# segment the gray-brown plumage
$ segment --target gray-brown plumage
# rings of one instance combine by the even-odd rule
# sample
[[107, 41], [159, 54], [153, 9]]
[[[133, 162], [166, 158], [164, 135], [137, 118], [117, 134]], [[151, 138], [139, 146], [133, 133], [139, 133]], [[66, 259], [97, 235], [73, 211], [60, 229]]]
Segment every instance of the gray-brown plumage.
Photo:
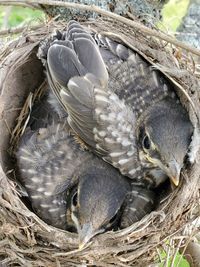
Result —
[[[180, 172], [184, 165], [184, 161], [190, 144], [193, 128], [187, 113], [179, 101], [170, 83], [160, 72], [156, 70], [144, 59], [132, 50], [121, 44], [99, 35], [91, 35], [76, 22], [72, 21], [68, 26], [68, 31], [62, 34], [62, 40], [51, 44], [47, 54], [47, 74], [50, 85], [58, 99], [69, 114], [68, 121], [71, 127], [88, 146], [105, 160], [120, 170], [122, 174], [152, 186], [157, 186], [168, 176], [176, 186], [179, 182]], [[153, 176], [152, 173], [161, 169], [160, 175]], [[44, 50], [41, 45], [40, 51]]]
[[[120, 208], [129, 189], [129, 182], [115, 169], [95, 156], [91, 153], [81, 150], [80, 146], [76, 143], [70, 133], [69, 126], [60, 123], [51, 125], [46, 128], [42, 128], [34, 132], [27, 132], [23, 137], [17, 153], [17, 157], [21, 180], [26, 188], [34, 210], [43, 220], [52, 225], [66, 230], [68, 226], [72, 226], [66, 220], [67, 207], [71, 210], [71, 195], [70, 190], [78, 185], [79, 190], [78, 199], [81, 198], [80, 203], [80, 213], [79, 217], [82, 222], [82, 216], [86, 220], [90, 222], [91, 215], [94, 215], [94, 220], [91, 220], [91, 224], [97, 222], [100, 228], [102, 222], [106, 225], [108, 220], [114, 216]], [[99, 230], [96, 226], [95, 231]], [[84, 213], [87, 209], [87, 214]]]
[[156, 199], [156, 193], [153, 191], [149, 189], [142, 188], [136, 185], [132, 186], [132, 190], [127, 194], [124, 207], [122, 209], [120, 224], [119, 223], [120, 228], [125, 228], [140, 220], [146, 215], [150, 213], [155, 208], [158, 203], [158, 194]]
[[[148, 209], [142, 208], [148, 204], [145, 197], [136, 199], [136, 193], [140, 197], [140, 192], [145, 190], [135, 185], [132, 192], [129, 180], [121, 175], [117, 170], [88, 151], [83, 151], [80, 146], [76, 143], [68, 125], [67, 121], [59, 123], [60, 113], [63, 120], [64, 113], [58, 102], [57, 105], [58, 116], [51, 107], [51, 104], [54, 108], [56, 101], [51, 94], [42, 98], [41, 101], [34, 106], [29, 124], [29, 130], [26, 131], [21, 140], [16, 154], [19, 172], [19, 178], [25, 187], [35, 213], [42, 219], [49, 224], [62, 229], [66, 229], [71, 231], [77, 230], [80, 241], [80, 247], [84, 247], [94, 236], [108, 230], [126, 227], [130, 225], [151, 211], [154, 207], [153, 205]], [[149, 191], [145, 191], [148, 198]], [[127, 213], [128, 209], [132, 211]], [[152, 201], [154, 204], [154, 197]]]
[[[119, 228], [119, 222], [121, 218], [121, 211], [123, 206], [126, 206], [125, 200], [127, 195], [131, 188], [128, 179], [124, 177], [114, 168], [96, 157], [96, 164], [91, 163], [93, 166], [87, 169], [81, 171], [77, 190], [74, 194], [71, 207], [72, 215], [72, 219], [76, 226], [79, 236], [80, 243], [78, 247], [83, 248], [93, 237], [108, 230]], [[139, 206], [137, 210], [141, 210]]]
[[47, 128], [42, 128], [33, 132], [29, 131], [23, 136], [17, 152], [17, 156], [20, 178], [24, 185], [28, 193], [33, 208], [38, 215], [40, 217], [46, 222], [59, 228], [66, 229], [67, 225], [66, 219], [67, 197], [68, 190], [74, 186], [77, 181], [75, 177], [76, 171], [81, 165], [93, 156], [88, 153], [83, 153], [83, 152], [70, 135], [68, 125], [57, 124], [53, 124]]

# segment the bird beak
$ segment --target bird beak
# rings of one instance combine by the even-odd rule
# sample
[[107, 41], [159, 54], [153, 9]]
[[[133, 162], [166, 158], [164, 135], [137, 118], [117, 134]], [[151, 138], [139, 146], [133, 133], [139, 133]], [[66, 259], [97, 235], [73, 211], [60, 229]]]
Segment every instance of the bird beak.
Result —
[[80, 228], [79, 235], [79, 250], [82, 250], [95, 235], [101, 232], [102, 231], [95, 231], [95, 230], [92, 225], [91, 223], [86, 223], [86, 225], [85, 223], [81, 229]]
[[172, 183], [176, 186], [178, 186], [179, 185], [180, 177], [181, 168], [179, 164], [178, 164], [176, 160], [174, 160], [169, 163], [168, 171], [168, 175]]

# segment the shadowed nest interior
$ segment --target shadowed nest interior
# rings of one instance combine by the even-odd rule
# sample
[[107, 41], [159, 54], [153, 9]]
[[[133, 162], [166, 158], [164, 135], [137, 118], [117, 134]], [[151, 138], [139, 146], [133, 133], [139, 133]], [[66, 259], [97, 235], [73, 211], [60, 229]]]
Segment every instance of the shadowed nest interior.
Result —
[[[200, 83], [191, 54], [183, 54], [179, 48], [165, 43], [160, 39], [154, 38], [116, 21], [108, 20], [100, 20], [85, 23], [94, 30], [106, 34], [111, 38], [120, 40], [133, 49], [137, 51], [158, 68], [171, 80], [182, 103], [188, 111], [195, 130], [191, 146], [194, 159], [192, 166], [183, 172], [181, 185], [174, 190], [172, 194], [163, 201], [158, 209], [130, 227], [116, 232], [108, 232], [95, 238], [91, 246], [82, 251], [77, 250], [78, 242], [77, 235], [54, 228], [46, 224], [41, 220], [25, 205], [20, 196], [19, 187], [15, 178], [14, 164], [12, 153], [22, 133], [33, 104], [34, 100], [38, 98], [46, 87], [44, 70], [41, 63], [36, 56], [39, 42], [53, 32], [55, 28], [60, 29], [66, 28], [66, 23], [58, 22], [52, 22], [32, 32], [24, 33], [22, 37], [6, 45], [0, 56], [1, 61], [0, 86], [0, 158], [1, 162], [0, 171], [0, 260], [2, 264], [16, 266], [76, 266], [80, 264], [91, 266], [145, 266], [159, 260], [158, 248], [165, 249], [165, 245], [170, 243], [172, 247], [175, 245], [184, 247], [187, 242], [188, 236], [183, 236], [184, 231], [192, 219], [198, 216], [199, 187], [200, 159], [199, 146], [200, 90]], [[174, 242], [169, 242], [170, 237]]]

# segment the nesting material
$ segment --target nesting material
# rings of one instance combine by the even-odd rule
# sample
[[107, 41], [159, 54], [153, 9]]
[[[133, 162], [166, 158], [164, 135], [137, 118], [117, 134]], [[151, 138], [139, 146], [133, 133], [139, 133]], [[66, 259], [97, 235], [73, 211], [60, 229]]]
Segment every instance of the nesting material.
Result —
[[25, 206], [20, 197], [22, 193], [15, 179], [16, 175], [14, 169], [13, 152], [26, 125], [34, 100], [41, 95], [46, 86], [44, 71], [41, 62], [36, 56], [39, 42], [57, 29], [62, 29], [67, 25], [64, 23], [52, 23], [26, 34], [6, 46], [0, 56], [1, 61], [0, 86], [0, 158], [1, 162], [0, 173], [0, 252], [1, 263], [23, 266], [74, 266], [87, 264], [97, 266], [145, 266], [159, 259], [158, 250], [167, 244], [173, 248], [173, 242], [183, 247], [188, 236], [182, 237], [182, 242], [178, 242], [185, 228], [195, 215], [194, 210], [198, 205], [199, 198], [200, 168], [199, 162], [200, 158], [199, 148], [200, 144], [199, 128], [200, 110], [200, 83], [196, 67], [192, 58], [192, 54], [186, 54], [178, 48], [166, 43], [160, 39], [154, 38], [118, 22], [110, 20], [100, 20], [84, 23], [95, 31], [100, 32], [116, 40], [120, 40], [143, 56], [168, 77], [174, 85], [176, 91], [182, 103], [188, 111], [195, 129], [191, 147], [192, 166], [183, 172], [181, 184], [160, 206], [157, 210], [130, 227], [116, 232], [108, 232], [95, 238], [90, 246], [82, 251], [78, 250], [78, 239], [76, 234], [56, 229], [46, 224]]

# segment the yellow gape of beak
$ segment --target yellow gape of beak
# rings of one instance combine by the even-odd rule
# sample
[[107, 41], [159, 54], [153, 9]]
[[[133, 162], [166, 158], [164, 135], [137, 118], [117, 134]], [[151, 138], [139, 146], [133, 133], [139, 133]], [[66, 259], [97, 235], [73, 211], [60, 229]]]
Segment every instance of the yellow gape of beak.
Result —
[[170, 179], [175, 186], [178, 186], [179, 185], [180, 177], [181, 168], [179, 164], [178, 164], [176, 160], [174, 160], [170, 162], [169, 165], [168, 171], [168, 175]]
[[179, 179], [180, 181], [179, 177], [175, 177], [171, 176], [170, 179], [175, 186], [178, 186], [179, 184]]

